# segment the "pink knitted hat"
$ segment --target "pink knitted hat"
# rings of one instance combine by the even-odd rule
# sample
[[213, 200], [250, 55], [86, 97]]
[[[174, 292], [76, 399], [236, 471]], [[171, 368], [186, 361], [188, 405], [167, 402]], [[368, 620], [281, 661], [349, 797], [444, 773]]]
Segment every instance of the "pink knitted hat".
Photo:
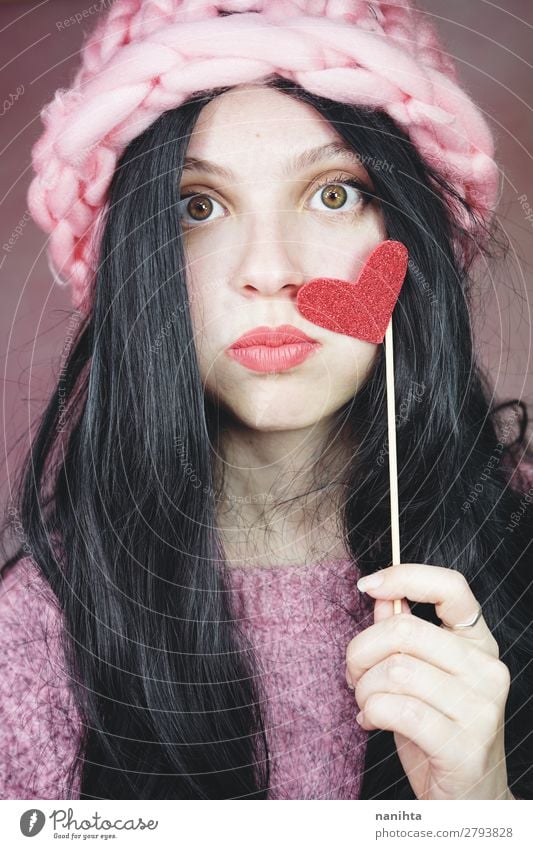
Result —
[[407, 0], [388, 2], [353, 0], [116, 0], [82, 45], [81, 64], [70, 89], [60, 89], [40, 113], [46, 129], [31, 150], [35, 176], [28, 190], [29, 211], [44, 231], [51, 234], [47, 248], [51, 271], [60, 285], [71, 285], [73, 304], [81, 309], [98, 257], [98, 225], [106, 206], [108, 189], [117, 161], [128, 143], [167, 110], [177, 107], [194, 93], [212, 88], [260, 81], [274, 73], [300, 84], [308, 91], [338, 101], [383, 108], [408, 135], [425, 159], [445, 176], [485, 221], [489, 220], [498, 198], [499, 176], [491, 133], [479, 109], [459, 86], [453, 64], [443, 51], [428, 19]]

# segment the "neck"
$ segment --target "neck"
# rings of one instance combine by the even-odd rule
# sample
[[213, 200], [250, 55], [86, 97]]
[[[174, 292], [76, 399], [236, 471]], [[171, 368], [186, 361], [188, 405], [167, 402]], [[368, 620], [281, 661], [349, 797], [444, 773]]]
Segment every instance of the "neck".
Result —
[[284, 564], [309, 562], [321, 557], [328, 559], [342, 559], [349, 556], [345, 547], [340, 519], [340, 509], [346, 490], [342, 479], [354, 448], [339, 433], [334, 440], [327, 425], [315, 425], [309, 428], [287, 431], [259, 431], [235, 424], [221, 433], [216, 450], [218, 490], [223, 493], [217, 504], [218, 527], [227, 560], [239, 562], [250, 561], [260, 565]]

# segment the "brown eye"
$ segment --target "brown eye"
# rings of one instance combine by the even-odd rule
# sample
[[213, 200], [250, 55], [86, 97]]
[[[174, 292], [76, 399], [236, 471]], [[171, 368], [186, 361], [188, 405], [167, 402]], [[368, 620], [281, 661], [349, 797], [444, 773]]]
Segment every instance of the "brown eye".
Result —
[[[311, 209], [322, 212], [331, 213], [338, 211], [342, 214], [350, 212], [356, 214], [364, 209], [368, 200], [369, 192], [360, 182], [354, 179], [334, 177], [327, 180], [316, 188], [312, 198], [313, 202]], [[318, 206], [314, 204], [318, 197]]]
[[347, 193], [341, 184], [330, 184], [321, 191], [321, 200], [332, 209], [338, 209], [342, 207], [346, 201], [347, 197]]
[[212, 202], [204, 195], [193, 196], [186, 206], [187, 212], [196, 220], [202, 221], [209, 217], [212, 210]]
[[212, 216], [217, 206], [223, 209], [217, 202], [206, 194], [200, 193], [193, 193], [181, 196], [180, 200], [177, 205], [179, 215], [186, 224], [194, 226], [195, 223], [202, 223], [214, 220]]

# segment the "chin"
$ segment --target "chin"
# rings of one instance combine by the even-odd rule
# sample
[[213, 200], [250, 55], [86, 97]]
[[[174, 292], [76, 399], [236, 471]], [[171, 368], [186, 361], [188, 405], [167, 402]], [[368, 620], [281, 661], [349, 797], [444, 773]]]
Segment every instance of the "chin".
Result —
[[281, 432], [296, 431], [312, 427], [326, 417], [323, 410], [312, 410], [311, 405], [311, 400], [302, 399], [297, 409], [290, 409], [296, 406], [293, 398], [290, 402], [277, 399], [255, 403], [251, 401], [244, 407], [232, 405], [227, 405], [231, 412], [232, 417], [246, 427], [261, 432]]

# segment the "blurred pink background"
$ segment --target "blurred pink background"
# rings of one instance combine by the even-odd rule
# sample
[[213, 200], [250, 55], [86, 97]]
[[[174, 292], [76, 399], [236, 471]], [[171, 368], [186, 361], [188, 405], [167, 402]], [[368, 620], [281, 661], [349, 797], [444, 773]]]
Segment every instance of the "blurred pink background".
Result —
[[[21, 458], [28, 448], [30, 425], [43, 407], [61, 368], [62, 354], [69, 333], [70, 293], [54, 284], [45, 256], [46, 235], [30, 220], [25, 197], [32, 174], [30, 148], [41, 131], [40, 110], [58, 88], [68, 86], [73, 78], [82, 37], [94, 27], [98, 14], [110, 5], [110, 0], [45, 0], [41, 2], [0, 2], [0, 32], [2, 64], [1, 142], [2, 194], [0, 257], [3, 382], [4, 387], [2, 417], [5, 432], [0, 479], [0, 504], [7, 504]], [[532, 79], [527, 59], [531, 57], [533, 5], [529, 0], [501, 0], [499, 5], [477, 0], [419, 0], [418, 6], [435, 20], [446, 48], [456, 60], [462, 83], [482, 108], [496, 136], [497, 159], [504, 173], [504, 188], [498, 215], [511, 243], [510, 259], [504, 267], [495, 269], [494, 277], [478, 282], [476, 332], [481, 360], [490, 374], [497, 400], [520, 398], [532, 404], [530, 297], [533, 293], [531, 272], [533, 216], [533, 174], [531, 163], [531, 115], [529, 103]], [[79, 12], [86, 12], [80, 24], [68, 20]], [[15, 242], [7, 245], [15, 232]]]

